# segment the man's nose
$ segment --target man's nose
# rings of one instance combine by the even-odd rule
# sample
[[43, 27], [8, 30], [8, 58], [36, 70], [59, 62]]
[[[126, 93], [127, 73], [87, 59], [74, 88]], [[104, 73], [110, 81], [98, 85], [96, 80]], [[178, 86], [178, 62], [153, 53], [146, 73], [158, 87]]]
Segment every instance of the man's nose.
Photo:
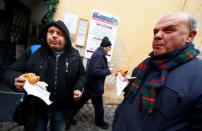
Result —
[[158, 31], [158, 32], [154, 34], [154, 38], [155, 40], [159, 40], [162, 39], [163, 35], [162, 31]]
[[57, 36], [57, 32], [54, 32], [52, 36], [55, 37]]

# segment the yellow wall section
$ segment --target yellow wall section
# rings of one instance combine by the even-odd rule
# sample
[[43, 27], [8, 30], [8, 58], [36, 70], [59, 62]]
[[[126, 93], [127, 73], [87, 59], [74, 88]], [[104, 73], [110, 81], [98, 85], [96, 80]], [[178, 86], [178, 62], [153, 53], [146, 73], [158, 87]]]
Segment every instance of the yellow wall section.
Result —
[[[200, 43], [202, 40], [202, 0], [60, 0], [57, 5], [57, 9], [53, 19], [58, 20], [64, 20], [64, 13], [69, 12], [77, 15], [80, 17], [86, 18], [90, 20], [91, 13], [93, 9], [96, 9], [119, 17], [120, 21], [116, 39], [114, 50], [112, 57], [112, 63], [117, 71], [120, 67], [124, 67], [129, 69], [129, 74], [131, 74], [133, 68], [138, 65], [141, 61], [145, 59], [152, 50], [151, 46], [153, 37], [153, 29], [155, 25], [161, 16], [171, 12], [184, 11], [197, 16], [200, 20], [200, 29], [197, 37], [195, 41], [196, 48], [199, 48]], [[106, 81], [106, 86], [116, 86], [113, 82], [113, 76], [111, 75]], [[83, 50], [79, 52], [83, 55], [84, 51]]]
[[[130, 70], [144, 59], [152, 49], [151, 50], [151, 46], [153, 35], [153, 28], [158, 20], [160, 16], [170, 12], [183, 11], [183, 10], [189, 13], [197, 16], [200, 20], [201, 26], [202, 26], [202, 0], [140, 0], [84, 0], [60, 0], [57, 6], [57, 11], [54, 16], [55, 20], [61, 19], [62, 21], [64, 18], [64, 13], [69, 12], [88, 19], [90, 20], [92, 9], [96, 9], [118, 16], [120, 19], [119, 27], [117, 35], [117, 39], [116, 43], [121, 42], [118, 44], [124, 44], [125, 50], [123, 50], [123, 61], [121, 66], [129, 67]], [[196, 47], [198, 48], [200, 43], [202, 39], [202, 27], [201, 27], [197, 38], [195, 42]], [[116, 50], [114, 50], [113, 56], [116, 56]], [[113, 57], [112, 58], [112, 64], [113, 62]]]

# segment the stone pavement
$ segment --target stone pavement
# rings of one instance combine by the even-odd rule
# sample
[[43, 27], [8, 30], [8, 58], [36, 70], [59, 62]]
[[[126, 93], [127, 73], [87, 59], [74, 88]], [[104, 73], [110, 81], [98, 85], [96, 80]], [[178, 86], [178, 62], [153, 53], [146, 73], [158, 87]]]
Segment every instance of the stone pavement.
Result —
[[[85, 104], [74, 118], [77, 122], [77, 125], [73, 126], [71, 126], [69, 130], [72, 131], [107, 131], [102, 129], [101, 128], [97, 127], [96, 126], [94, 123], [94, 109], [92, 104]], [[113, 130], [112, 129], [112, 124], [114, 116], [115, 108], [116, 110], [117, 105], [104, 105], [105, 116], [103, 117], [105, 117], [105, 121], [109, 123], [109, 128], [106, 130], [109, 131]]]
[[[117, 108], [117, 105], [108, 105], [104, 104], [105, 120], [105, 121], [109, 123], [109, 128], [106, 130], [102, 129], [98, 127], [94, 124], [94, 109], [92, 104], [90, 103], [86, 103], [75, 116], [74, 118], [77, 122], [77, 125], [71, 125], [70, 129], [67, 131], [111, 131], [112, 129], [112, 124], [114, 116], [115, 109]], [[0, 131], [23, 131], [23, 127], [21, 126], [17, 126], [17, 124], [15, 123], [1, 123], [0, 121]]]

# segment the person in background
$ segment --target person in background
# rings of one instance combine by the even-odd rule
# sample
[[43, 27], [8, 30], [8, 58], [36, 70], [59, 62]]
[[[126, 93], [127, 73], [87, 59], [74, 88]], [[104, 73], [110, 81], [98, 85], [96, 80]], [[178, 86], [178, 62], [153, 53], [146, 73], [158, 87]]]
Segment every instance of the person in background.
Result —
[[92, 102], [95, 110], [95, 124], [101, 128], [103, 129], [107, 129], [109, 124], [104, 121], [104, 112], [103, 101], [102, 97], [104, 93], [104, 84], [106, 76], [111, 74], [113, 70], [113, 69], [108, 67], [106, 55], [111, 49], [111, 42], [110, 42], [108, 37], [104, 37], [101, 42], [100, 47], [97, 48], [91, 57], [88, 64], [87, 69], [87, 77], [85, 86], [84, 91], [81, 98], [77, 103], [74, 108], [74, 114], [73, 112], [74, 116], [84, 104], [85, 104], [90, 98]]
[[202, 80], [202, 61], [196, 57], [200, 52], [194, 48], [193, 41], [197, 33], [198, 22], [196, 17], [183, 12], [177, 12], [175, 13], [171, 13], [164, 16], [159, 20], [155, 27], [153, 32], [154, 34], [152, 47], [153, 51], [149, 54], [150, 56], [146, 59], [133, 70], [132, 76], [136, 76], [136, 79], [130, 82], [128, 86], [125, 89], [124, 99], [115, 112], [113, 123], [113, 131], [185, 131], [202, 131]]
[[26, 131], [47, 131], [47, 125], [50, 119], [50, 131], [62, 131], [64, 128], [65, 118], [68, 122], [71, 116], [72, 110], [72, 98], [77, 101], [82, 95], [81, 91], [84, 85], [86, 77], [85, 70], [78, 51], [72, 47], [72, 46], [68, 29], [62, 21], [59, 20], [54, 22], [47, 24], [42, 30], [41, 34], [42, 42], [38, 49], [32, 54], [32, 50], [30, 47], [26, 49], [20, 57], [7, 71], [5, 75], [5, 81], [10, 87], [14, 87], [18, 91], [24, 91], [23, 87], [25, 83], [26, 79], [21, 74], [28, 73], [34, 73], [40, 77], [40, 81], [45, 81], [48, 85], [47, 89], [51, 94], [49, 99], [53, 102], [51, 105], [46, 105], [42, 100], [32, 97], [35, 105], [32, 114], [34, 114], [33, 119], [27, 121], [24, 125]]

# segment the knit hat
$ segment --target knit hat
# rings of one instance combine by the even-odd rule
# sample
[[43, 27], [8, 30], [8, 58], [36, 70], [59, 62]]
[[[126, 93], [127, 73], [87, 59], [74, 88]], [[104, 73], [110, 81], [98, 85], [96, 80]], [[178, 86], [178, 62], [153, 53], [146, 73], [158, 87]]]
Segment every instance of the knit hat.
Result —
[[108, 37], [105, 36], [102, 40], [101, 44], [99, 45], [101, 46], [104, 47], [102, 46], [107, 47], [112, 45]]

